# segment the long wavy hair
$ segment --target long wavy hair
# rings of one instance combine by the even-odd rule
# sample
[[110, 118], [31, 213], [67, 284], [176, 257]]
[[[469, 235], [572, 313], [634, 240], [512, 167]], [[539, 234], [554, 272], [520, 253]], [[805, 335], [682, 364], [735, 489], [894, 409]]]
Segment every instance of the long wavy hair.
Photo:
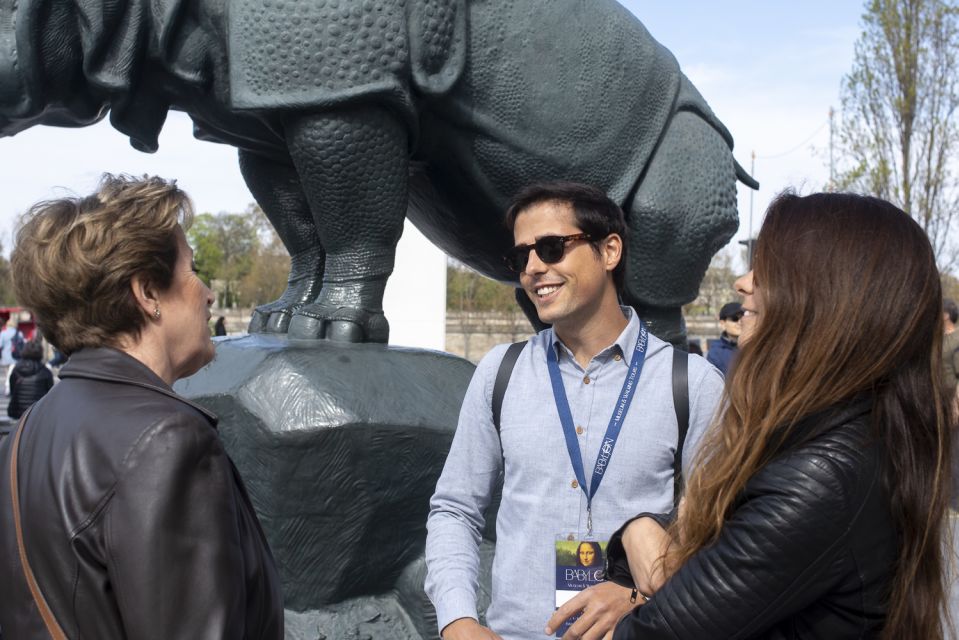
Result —
[[938, 640], [943, 637], [942, 609], [945, 598], [943, 540], [948, 501], [949, 445], [948, 405], [940, 386], [942, 325], [941, 286], [932, 248], [922, 229], [906, 214], [884, 200], [849, 194], [816, 194], [803, 197], [784, 192], [770, 206], [757, 242], [753, 268], [754, 282], [762, 307], [753, 333], [742, 345], [727, 385], [725, 407], [702, 445], [675, 527], [673, 544], [665, 559], [668, 566], [677, 567], [702, 548], [715, 541], [747, 481], [776, 456], [784, 439], [802, 418], [869, 392], [874, 398], [872, 417], [885, 456], [883, 481], [900, 541], [883, 638], [918, 638]]

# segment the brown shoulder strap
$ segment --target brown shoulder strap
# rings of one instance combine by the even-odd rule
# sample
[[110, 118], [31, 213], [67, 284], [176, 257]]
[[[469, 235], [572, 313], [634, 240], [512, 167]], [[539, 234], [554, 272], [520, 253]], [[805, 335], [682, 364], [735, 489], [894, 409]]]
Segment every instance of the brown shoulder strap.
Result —
[[32, 408], [31, 406], [21, 417], [12, 445], [10, 469], [10, 482], [14, 521], [19, 555], [25, 577], [32, 595], [47, 629], [53, 640], [66, 640], [67, 637], [56, 620], [39, 587], [28, 561], [24, 544], [20, 515], [17, 466], [19, 445], [24, 426]]

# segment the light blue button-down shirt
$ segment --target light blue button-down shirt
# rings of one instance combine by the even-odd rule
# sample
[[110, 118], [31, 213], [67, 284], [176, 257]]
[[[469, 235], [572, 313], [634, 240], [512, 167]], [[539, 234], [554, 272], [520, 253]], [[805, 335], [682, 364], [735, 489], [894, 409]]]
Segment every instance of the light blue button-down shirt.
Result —
[[[546, 363], [546, 348], [558, 348], [559, 363], [574, 422], [583, 431], [578, 437], [588, 479], [626, 376], [640, 325], [631, 309], [623, 308], [630, 321], [615, 343], [601, 352], [583, 369], [550, 329], [533, 336], [518, 358], [503, 403], [501, 418], [502, 449], [492, 421], [491, 400], [494, 380], [507, 345], [497, 346], [480, 362], [465, 396], [452, 446], [433, 498], [428, 522], [426, 590], [436, 609], [439, 630], [460, 617], [477, 617], [476, 590], [480, 564], [478, 548], [484, 524], [483, 514], [490, 501], [501, 466], [505, 464], [503, 495], [496, 523], [497, 544], [493, 563], [492, 602], [487, 612], [488, 625], [507, 640], [544, 637], [543, 627], [555, 608], [554, 545], [557, 535], [586, 536], [586, 499], [582, 489], [573, 486], [574, 475], [558, 415]], [[668, 512], [672, 506], [673, 462], [678, 433], [672, 398], [672, 347], [650, 334], [645, 365], [611, 459], [592, 506], [594, 535], [607, 537], [637, 512]], [[699, 356], [689, 356], [690, 425], [682, 460], [686, 467], [713, 416], [722, 395], [723, 379], [716, 369]]]

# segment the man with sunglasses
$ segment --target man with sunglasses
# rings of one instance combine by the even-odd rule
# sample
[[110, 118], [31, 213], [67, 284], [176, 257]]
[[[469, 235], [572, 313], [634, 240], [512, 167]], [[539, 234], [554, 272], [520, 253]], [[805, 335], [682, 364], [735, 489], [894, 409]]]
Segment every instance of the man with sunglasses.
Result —
[[742, 306], [737, 302], [731, 302], [726, 304], [721, 308], [719, 316], [721, 331], [720, 339], [711, 343], [707, 356], [707, 360], [721, 371], [725, 376], [738, 350], [738, 339], [741, 333], [741, 325], [740, 321], [743, 315]]
[[[563, 584], [561, 546], [572, 541], [594, 541], [601, 546], [623, 522], [637, 513], [669, 511], [673, 504], [674, 459], [680, 432], [673, 400], [673, 347], [649, 333], [635, 311], [618, 303], [625, 279], [627, 230], [622, 210], [599, 189], [572, 183], [534, 184], [516, 195], [505, 219], [516, 243], [505, 257], [546, 328], [527, 342], [518, 353], [495, 420], [495, 389], [508, 344], [494, 348], [479, 364], [465, 397], [452, 447], [433, 497], [428, 521], [426, 590], [436, 609], [439, 629], [444, 640], [467, 638], [540, 639], [554, 609], [587, 584]], [[689, 429], [681, 456], [686, 466], [722, 395], [722, 376], [701, 357], [688, 357]], [[569, 637], [602, 637], [635, 602], [636, 594], [611, 582], [592, 587], [585, 608], [570, 630]], [[487, 509], [502, 474], [503, 490], [497, 518], [491, 601], [484, 627], [479, 622], [476, 594], [480, 565], [479, 547]]]

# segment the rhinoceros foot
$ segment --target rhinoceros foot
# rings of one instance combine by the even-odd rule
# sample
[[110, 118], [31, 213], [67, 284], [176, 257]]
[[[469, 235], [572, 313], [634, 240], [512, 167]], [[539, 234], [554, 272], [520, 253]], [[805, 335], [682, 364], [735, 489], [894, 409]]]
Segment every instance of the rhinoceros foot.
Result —
[[254, 308], [248, 328], [249, 333], [287, 333], [293, 314], [301, 305], [284, 304], [281, 300]]
[[320, 290], [323, 259], [322, 248], [314, 247], [297, 255], [291, 259], [291, 273], [287, 288], [278, 300], [256, 307], [253, 312], [249, 326], [249, 333], [269, 333], [286, 334], [295, 312], [309, 302], [313, 301]]
[[290, 338], [313, 339], [323, 339], [338, 342], [364, 342], [387, 343], [389, 335], [389, 325], [382, 311], [372, 311], [350, 307], [336, 307], [320, 304], [308, 304], [296, 311], [289, 323], [288, 334]]

